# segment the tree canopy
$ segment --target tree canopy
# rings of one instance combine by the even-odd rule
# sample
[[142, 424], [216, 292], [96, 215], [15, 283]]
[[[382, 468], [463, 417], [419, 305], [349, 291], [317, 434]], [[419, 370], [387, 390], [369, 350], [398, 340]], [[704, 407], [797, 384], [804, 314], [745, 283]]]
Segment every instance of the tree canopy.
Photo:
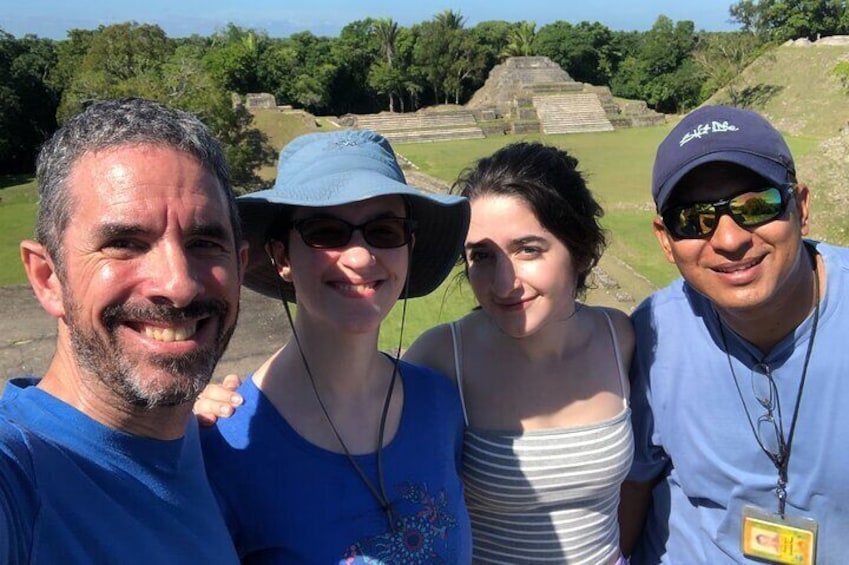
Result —
[[56, 41], [30, 36], [16, 38], [0, 29], [0, 172], [31, 170], [38, 145], [65, 119], [92, 99], [133, 95], [152, 98], [199, 114], [225, 143], [237, 181], [248, 190], [260, 184], [253, 172], [257, 165], [274, 157], [267, 143], [251, 124], [251, 114], [231, 103], [233, 93], [269, 92], [277, 101], [321, 115], [416, 110], [424, 106], [446, 103], [463, 104], [482, 86], [492, 68], [509, 56], [543, 55], [558, 63], [575, 81], [609, 86], [614, 95], [646, 101], [651, 108], [664, 112], [686, 111], [725, 86], [769, 43], [794, 38], [846, 32], [849, 19], [845, 0], [742, 0], [730, 8], [730, 17], [740, 25], [740, 32], [699, 32], [692, 21], [675, 21], [661, 14], [648, 31], [615, 31], [598, 22], [554, 22], [538, 28], [534, 22], [484, 21], [470, 28], [460, 11], [446, 10], [407, 28], [388, 18], [368, 18], [347, 24], [337, 37], [319, 37], [307, 31], [276, 38], [263, 31], [229, 24], [208, 37], [169, 38], [157, 25], [129, 22], [89, 29], [70, 29], [65, 40]]
[[740, 24], [743, 30], [756, 34], [765, 40], [782, 42], [789, 39], [806, 38], [814, 40], [821, 36], [849, 33], [849, 11], [846, 0], [742, 0], [729, 8], [732, 19]]

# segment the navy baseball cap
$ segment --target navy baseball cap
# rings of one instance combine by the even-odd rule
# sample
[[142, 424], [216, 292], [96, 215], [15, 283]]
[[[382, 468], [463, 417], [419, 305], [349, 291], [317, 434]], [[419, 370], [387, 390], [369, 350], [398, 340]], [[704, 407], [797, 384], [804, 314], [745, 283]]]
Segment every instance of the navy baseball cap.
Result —
[[688, 173], [700, 165], [713, 162], [727, 162], [737, 164], [750, 170], [776, 185], [784, 184], [795, 175], [795, 165], [789, 149], [781, 134], [762, 116], [752, 111], [726, 106], [705, 106], [693, 111], [683, 118], [659, 145], [653, 169], [652, 195], [658, 212], [662, 212], [680, 180]]

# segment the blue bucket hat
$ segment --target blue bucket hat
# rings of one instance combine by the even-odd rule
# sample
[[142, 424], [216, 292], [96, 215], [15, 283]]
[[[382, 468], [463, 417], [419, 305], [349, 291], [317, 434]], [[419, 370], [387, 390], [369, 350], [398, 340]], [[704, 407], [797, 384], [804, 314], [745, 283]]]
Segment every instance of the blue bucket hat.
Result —
[[726, 106], [704, 106], [690, 113], [682, 119], [659, 145], [654, 163], [652, 192], [657, 211], [662, 212], [680, 180], [688, 173], [700, 165], [712, 162], [730, 162], [749, 169], [765, 179], [778, 185], [788, 182], [795, 174], [795, 165], [790, 151], [781, 134], [762, 116], [752, 111]]
[[416, 221], [415, 238], [410, 259], [407, 293], [408, 298], [423, 296], [434, 290], [446, 277], [459, 258], [469, 224], [470, 210], [468, 200], [463, 197], [423, 192], [408, 185], [389, 142], [376, 132], [365, 130], [341, 130], [328, 133], [313, 133], [300, 136], [284, 147], [280, 154], [276, 181], [273, 188], [241, 196], [237, 200], [245, 236], [251, 246], [244, 284], [249, 288], [269, 297], [283, 297], [288, 301], [295, 302], [294, 286], [280, 278], [265, 250], [269, 229], [289, 209], [295, 207], [327, 207], [347, 204], [387, 195], [401, 195], [407, 203], [410, 218]]

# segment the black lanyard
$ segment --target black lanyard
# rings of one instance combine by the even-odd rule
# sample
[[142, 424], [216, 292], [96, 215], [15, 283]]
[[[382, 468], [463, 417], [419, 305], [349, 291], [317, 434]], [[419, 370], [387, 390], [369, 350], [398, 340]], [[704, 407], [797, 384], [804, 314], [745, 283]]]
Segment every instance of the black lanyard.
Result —
[[785, 443], [783, 435], [783, 425], [781, 421], [780, 404], [776, 390], [776, 403], [779, 420], [778, 453], [773, 453], [764, 446], [757, 431], [744, 399], [731, 359], [722, 322], [717, 312], [717, 318], [722, 342], [726, 355], [733, 380], [754, 436], [761, 449], [773, 463], [778, 473], [776, 492], [778, 500], [778, 514], [783, 518], [785, 514], [787, 491], [789, 458], [801, 400], [819, 320], [820, 293], [819, 278], [815, 254], [811, 252], [813, 267], [814, 289], [815, 299], [813, 323], [808, 343], [789, 433]]

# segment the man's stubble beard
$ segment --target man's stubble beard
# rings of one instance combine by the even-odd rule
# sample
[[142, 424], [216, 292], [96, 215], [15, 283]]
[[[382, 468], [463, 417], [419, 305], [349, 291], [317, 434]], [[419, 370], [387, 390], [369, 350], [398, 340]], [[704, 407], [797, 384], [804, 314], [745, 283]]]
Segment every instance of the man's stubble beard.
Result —
[[[230, 307], [222, 300], [197, 301], [182, 309], [154, 305], [134, 306], [121, 304], [108, 307], [101, 315], [101, 321], [109, 336], [105, 339], [92, 328], [86, 328], [79, 320], [79, 307], [66, 291], [65, 304], [69, 305], [65, 319], [74, 354], [81, 368], [87, 372], [130, 405], [149, 409], [158, 407], [177, 406], [194, 401], [209, 381], [235, 330], [238, 313], [238, 302], [233, 322], [219, 331], [212, 345], [181, 355], [154, 355], [135, 361], [127, 357], [116, 334], [116, 330], [124, 320], [173, 321], [196, 318], [200, 315], [209, 315], [204, 324], [215, 318], [222, 324], [228, 318]], [[152, 381], [143, 374], [145, 361], [155, 369], [168, 374], [171, 378]]]

